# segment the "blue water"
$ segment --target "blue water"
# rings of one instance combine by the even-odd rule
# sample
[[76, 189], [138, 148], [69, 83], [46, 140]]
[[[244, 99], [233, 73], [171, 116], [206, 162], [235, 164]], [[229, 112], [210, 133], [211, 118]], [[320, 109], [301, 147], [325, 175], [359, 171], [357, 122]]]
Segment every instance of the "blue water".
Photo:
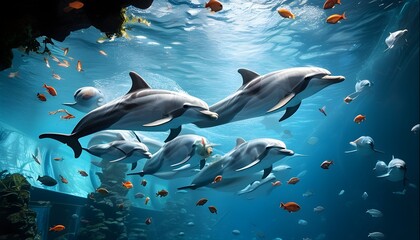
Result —
[[[265, 137], [280, 139], [293, 151], [307, 156], [286, 158], [276, 164], [288, 164], [292, 168], [277, 177], [283, 184], [268, 195], [262, 194], [252, 199], [245, 199], [236, 195], [204, 188], [186, 193], [177, 193], [175, 188], [190, 184], [192, 178], [167, 181], [149, 177], [150, 195], [163, 187], [170, 189], [169, 198], [156, 200], [148, 206], [137, 203], [129, 193], [133, 206], [160, 211], [160, 215], [147, 228], [150, 239], [284, 239], [367, 239], [370, 232], [383, 232], [387, 239], [419, 240], [419, 135], [410, 131], [413, 126], [419, 123], [419, 1], [344, 1], [333, 9], [322, 10], [323, 1], [224, 1], [222, 11], [213, 14], [203, 7], [204, 1], [188, 1], [157, 1], [147, 10], [129, 8], [127, 14], [133, 14], [150, 22], [150, 26], [141, 23], [127, 24], [127, 36], [98, 43], [103, 34], [93, 28], [75, 31], [63, 42], [56, 42], [51, 50], [56, 57], [70, 61], [70, 68], [61, 67], [49, 58], [50, 69], [46, 67], [42, 55], [31, 53], [27, 55], [15, 48], [12, 68], [0, 72], [0, 122], [25, 136], [25, 140], [19, 140], [20, 144], [31, 147], [20, 148], [10, 143], [7, 152], [0, 155], [0, 168], [15, 172], [21, 172], [36, 179], [37, 175], [57, 176], [67, 173], [69, 185], [60, 184], [48, 189], [84, 197], [98, 186], [98, 179], [94, 177], [95, 167], [89, 163], [90, 155], [84, 152], [80, 159], [74, 159], [71, 149], [55, 141], [39, 140], [37, 135], [47, 132], [70, 133], [84, 113], [72, 109], [75, 119], [65, 120], [47, 113], [64, 107], [60, 103], [72, 102], [74, 90], [84, 86], [94, 86], [104, 92], [106, 102], [116, 98], [129, 91], [131, 83], [128, 73], [135, 70], [154, 88], [185, 92], [201, 99], [211, 105], [236, 91], [242, 82], [238, 69], [246, 68], [261, 74], [292, 67], [315, 66], [328, 69], [332, 74], [345, 76], [345, 81], [328, 87], [303, 101], [298, 111], [291, 118], [279, 123], [282, 113], [230, 123], [212, 128], [200, 129], [191, 124], [185, 125], [182, 133], [194, 132], [218, 144], [214, 153], [223, 154], [233, 149], [237, 136], [248, 140]], [[403, 183], [377, 179], [372, 170], [377, 160], [389, 162], [393, 155], [406, 161], [408, 184], [404, 195], [392, 193], [404, 190]], [[366, 156], [356, 153], [345, 155], [345, 151], [355, 149], [348, 143], [361, 136], [371, 136], [375, 141], [375, 146], [386, 154], [374, 153]], [[355, 83], [363, 78], [373, 82], [373, 86], [348, 105], [342, 100], [353, 91]], [[390, 33], [402, 29], [409, 30], [395, 47], [386, 51], [385, 39]], [[206, 196], [218, 209], [218, 215], [210, 214], [207, 208], [194, 207], [196, 200]], [[328, 24], [324, 21], [330, 14], [346, 12], [347, 19], [337, 24]], [[280, 202], [297, 202], [301, 207], [300, 211], [291, 214], [279, 207]], [[29, 155], [35, 152], [38, 145], [45, 149], [41, 155], [46, 159], [40, 168]], [[288, 7], [296, 16], [295, 20], [281, 18], [277, 12], [278, 7]], [[51, 98], [42, 87], [43, 83], [54, 86], [59, 94]], [[374, 219], [365, 211], [371, 208], [380, 209], [385, 215]], [[144, 132], [148, 136], [163, 141], [168, 133]], [[319, 168], [320, 163], [328, 159], [335, 161], [329, 170]], [[285, 184], [288, 179], [301, 173], [300, 182], [295, 185]], [[366, 120], [360, 124], [353, 123], [353, 118], [359, 114], [366, 115]], [[92, 177], [83, 180], [78, 173], [79, 168], [88, 171]], [[38, 92], [44, 92], [49, 100], [42, 102], [35, 97]], [[75, 67], [77, 60], [81, 60], [84, 71], [78, 72]], [[326, 209], [320, 213], [314, 213], [313, 208], [320, 205]], [[62, 162], [51, 161], [54, 156], [65, 156]], [[138, 176], [132, 176], [132, 180], [138, 190]], [[309, 222], [305, 226], [297, 224], [300, 218]], [[317, 110], [326, 106], [327, 117]], [[10, 72], [19, 72], [16, 78], [8, 78]], [[82, 147], [87, 145], [89, 137], [81, 139]], [[60, 74], [62, 80], [53, 79], [52, 73]], [[70, 50], [66, 57], [61, 49], [66, 47]], [[32, 184], [37, 187], [44, 187], [33, 179]], [[234, 229], [240, 230], [239, 236], [231, 234]], [[309, 197], [302, 196], [307, 191], [314, 193]], [[363, 191], [369, 195], [365, 201], [362, 197]], [[107, 56], [101, 55], [98, 50], [106, 51]], [[337, 195], [343, 189], [344, 195]]]

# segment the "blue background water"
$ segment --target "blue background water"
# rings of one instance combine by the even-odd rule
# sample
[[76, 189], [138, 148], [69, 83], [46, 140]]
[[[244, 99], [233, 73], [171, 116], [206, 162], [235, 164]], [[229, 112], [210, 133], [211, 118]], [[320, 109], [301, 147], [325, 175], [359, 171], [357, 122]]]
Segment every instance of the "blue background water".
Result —
[[[42, 55], [33, 54], [25, 55], [16, 48], [13, 67], [0, 73], [0, 121], [24, 134], [28, 138], [20, 141], [23, 147], [33, 143], [33, 148], [22, 149], [15, 145], [0, 157], [2, 168], [22, 172], [35, 178], [39, 175], [49, 174], [57, 177], [62, 172], [73, 172], [67, 179], [78, 184], [67, 185], [59, 184], [52, 190], [82, 196], [94, 189], [96, 179], [80, 179], [77, 169], [91, 170], [90, 155], [84, 153], [80, 159], [72, 159], [72, 150], [54, 141], [39, 141], [38, 135], [47, 131], [70, 133], [83, 113], [72, 110], [77, 119], [63, 120], [47, 112], [62, 108], [61, 102], [72, 102], [74, 92], [77, 88], [90, 85], [99, 88], [109, 101], [126, 93], [130, 87], [129, 71], [136, 71], [154, 88], [182, 91], [202, 99], [210, 105], [235, 91], [242, 82], [237, 69], [246, 68], [262, 74], [285, 68], [310, 65], [326, 68], [334, 75], [346, 76], [346, 81], [327, 88], [304, 101], [297, 113], [279, 124], [280, 113], [201, 130], [188, 124], [183, 132], [195, 132], [220, 145], [215, 150], [220, 154], [229, 151], [238, 136], [247, 140], [262, 137], [282, 139], [291, 150], [309, 156], [285, 159], [280, 163], [289, 165], [293, 168], [277, 178], [284, 184], [270, 194], [246, 200], [231, 193], [222, 193], [207, 189], [181, 194], [170, 194], [169, 199], [151, 206], [157, 210], [168, 211], [165, 205], [166, 201], [183, 202], [188, 215], [177, 224], [159, 224], [149, 225], [157, 238], [184, 231], [186, 239], [271, 239], [278, 237], [288, 240], [309, 237], [313, 239], [367, 239], [368, 232], [381, 231], [390, 239], [419, 239], [419, 196], [417, 188], [408, 187], [405, 195], [392, 194], [402, 190], [402, 184], [376, 178], [372, 171], [377, 160], [390, 161], [393, 155], [406, 161], [409, 182], [419, 186], [419, 137], [409, 130], [419, 122], [419, 28], [418, 1], [344, 1], [333, 9], [322, 10], [323, 1], [225, 1], [223, 11], [214, 14], [203, 8], [204, 1], [188, 1], [155, 1], [147, 11], [131, 8], [127, 11], [150, 21], [151, 25], [129, 23], [128, 38], [118, 38], [113, 41], [97, 42], [102, 35], [97, 29], [91, 28], [74, 32], [63, 42], [57, 42], [52, 49], [54, 56], [70, 61], [70, 68], [62, 68], [50, 59], [51, 68], [46, 67]], [[366, 156], [343, 153], [354, 148], [348, 144], [362, 135], [371, 136], [375, 141], [376, 147], [386, 153]], [[48, 160], [39, 167], [30, 157], [38, 145], [66, 157], [60, 164]], [[367, 78], [375, 85], [349, 105], [343, 102], [344, 97], [353, 92], [355, 82]], [[395, 48], [385, 52], [385, 39], [391, 32], [408, 28], [408, 32]], [[204, 195], [211, 196], [213, 205], [218, 206], [218, 215], [209, 215], [208, 209], [195, 207], [195, 201]], [[36, 97], [36, 92], [44, 92], [43, 82], [53, 86], [58, 90], [58, 97], [48, 97], [47, 102], [40, 102]], [[168, 182], [152, 179], [153, 191], [161, 186], [173, 189], [191, 180]], [[347, 19], [336, 25], [325, 24], [325, 18], [331, 14], [346, 12]], [[295, 213], [289, 213], [278, 207], [281, 202], [298, 202], [302, 209]], [[282, 19], [276, 10], [280, 7], [288, 7], [296, 16], [296, 20]], [[385, 215], [381, 218], [372, 218], [365, 211], [370, 208], [380, 209]], [[334, 159], [334, 164], [328, 172], [320, 168], [318, 164], [327, 159]], [[303, 172], [300, 183], [294, 185], [285, 184], [286, 180]], [[352, 121], [357, 114], [365, 114], [368, 119], [359, 125]], [[167, 133], [145, 133], [162, 141]], [[77, 60], [82, 60], [84, 72], [77, 72], [75, 67]], [[319, 205], [325, 206], [325, 211], [317, 215], [312, 209]], [[328, 116], [323, 115], [317, 110], [325, 105]], [[60, 74], [63, 79], [59, 81], [52, 77], [52, 72]], [[8, 73], [19, 71], [17, 78], [8, 78]], [[306, 219], [309, 225], [303, 226], [297, 223], [299, 219]], [[242, 231], [238, 237], [231, 234], [233, 228]], [[301, 195], [308, 190], [314, 193], [310, 198]], [[62, 50], [66, 46], [70, 53], [64, 57]], [[317, 144], [309, 144], [312, 137], [318, 138]], [[364, 201], [361, 196], [366, 191], [370, 196]], [[186, 226], [189, 221], [195, 221], [195, 227]], [[83, 146], [87, 145], [88, 137], [81, 140]], [[346, 191], [341, 197], [337, 194], [342, 188]], [[99, 55], [99, 50], [105, 51], [107, 56]], [[42, 187], [39, 182], [33, 181], [34, 186]], [[43, 156], [53, 157], [45, 150]], [[168, 216], [180, 209], [172, 209]]]

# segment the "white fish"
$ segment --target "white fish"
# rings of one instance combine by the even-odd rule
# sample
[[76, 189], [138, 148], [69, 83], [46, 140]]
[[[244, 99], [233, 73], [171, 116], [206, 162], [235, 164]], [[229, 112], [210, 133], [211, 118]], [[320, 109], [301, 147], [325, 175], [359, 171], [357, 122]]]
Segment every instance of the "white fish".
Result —
[[304, 197], [309, 197], [313, 195], [313, 193], [312, 192], [308, 190], [309, 191], [307, 191], [301, 195]]
[[385, 238], [385, 235], [383, 233], [379, 232], [373, 232], [371, 233], [370, 234], [369, 232], [368, 237], [375, 240], [381, 240]]
[[367, 192], [364, 192], [362, 195], [362, 197], [365, 201], [368, 197], [368, 196]]
[[381, 217], [383, 216], [382, 212], [376, 209], [369, 209], [365, 212], [368, 213], [371, 215], [371, 216], [376, 218]]
[[390, 31], [390, 35], [385, 39], [385, 42], [388, 47], [385, 51], [392, 49], [399, 40], [408, 30], [406, 29], [402, 29], [404, 30], [399, 30], [391, 33]]
[[419, 132], [420, 124], [418, 124], [414, 125], [411, 129], [411, 133], [412, 131], [415, 135], [416, 134]]
[[326, 209], [322, 206], [318, 206], [313, 209], [315, 211], [313, 212], [319, 213], [325, 210]]
[[299, 225], [306, 226], [308, 223], [306, 220], [300, 219], [299, 218], [298, 223]]
[[344, 194], [345, 190], [341, 190], [338, 195], [340, 196]]
[[232, 231], [232, 234], [235, 235], [240, 235], [240, 231], [236, 229]]

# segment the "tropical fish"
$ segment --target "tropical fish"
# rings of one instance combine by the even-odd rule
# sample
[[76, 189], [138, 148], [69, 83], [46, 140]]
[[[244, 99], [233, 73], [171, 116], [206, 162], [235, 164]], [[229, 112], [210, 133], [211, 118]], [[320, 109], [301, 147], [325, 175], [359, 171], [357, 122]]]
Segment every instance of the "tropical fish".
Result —
[[356, 116], [353, 121], [358, 124], [359, 124], [366, 119], [366, 116], [360, 114]]
[[326, 0], [323, 6], [323, 9], [330, 9], [335, 7], [335, 4], [341, 4], [341, 1], [339, 0]]
[[76, 68], [78, 72], [84, 71], [82, 67], [82, 64], [80, 60], [78, 60]]
[[33, 154], [32, 155], [32, 156], [36, 163], [39, 163], [37, 164], [41, 165], [41, 163], [38, 157]]
[[57, 92], [55, 88], [51, 86], [47, 85], [44, 83], [43, 86], [47, 91], [50, 95], [55, 96], [57, 95]]
[[164, 189], [160, 190], [156, 193], [156, 196], [163, 197], [167, 196], [168, 195], [168, 191], [167, 191]]
[[369, 209], [365, 212], [367, 213], [371, 215], [371, 216], [376, 218], [381, 217], [383, 216], [382, 212], [376, 209]]
[[344, 102], [348, 104], [353, 101], [353, 98], [349, 97], [351, 96], [347, 96], [344, 98]]
[[65, 184], [68, 184], [68, 180], [61, 175], [59, 175], [61, 182]]
[[75, 158], [78, 158], [82, 152], [82, 147], [80, 144], [79, 139], [85, 136], [107, 129], [132, 130], [147, 131], [165, 131], [170, 130], [171, 132], [165, 142], [169, 141], [176, 137], [181, 131], [182, 125], [196, 121], [208, 119], [217, 119], [217, 113], [209, 111], [207, 103], [200, 99], [184, 93], [165, 90], [160, 90], [152, 89], [139, 75], [134, 72], [130, 72], [132, 83], [132, 87], [126, 95], [107, 103], [88, 113], [82, 118], [73, 130], [71, 134], [46, 133], [39, 136], [40, 139], [47, 138], [51, 138], [66, 144], [73, 149]]
[[105, 188], [98, 188], [97, 190], [96, 188], [96, 192], [97, 192], [103, 195], [108, 195], [109, 193], [109, 191]]
[[65, 159], [62, 157], [54, 157], [53, 160], [57, 161], [61, 161]]
[[87, 177], [88, 175], [88, 173], [86, 171], [82, 170], [78, 170], [79, 174], [82, 176]]
[[46, 176], [38, 176], [37, 180], [41, 182], [43, 185], [48, 186], [55, 186], [57, 183], [57, 181], [53, 178], [49, 176], [45, 175]]
[[285, 203], [281, 202], [280, 205], [280, 207], [286, 210], [290, 213], [292, 212], [296, 212], [300, 210], [300, 207], [297, 203], [293, 202], [289, 202]]
[[204, 198], [202, 198], [197, 201], [196, 206], [203, 206], [206, 202], [207, 204], [208, 199]]
[[325, 210], [326, 209], [322, 206], [318, 206], [313, 209], [314, 212], [319, 213]]
[[51, 55], [52, 60], [58, 63], [61, 61], [56, 57], [53, 55]]
[[74, 9], [79, 10], [77, 9], [81, 9], [84, 5], [84, 3], [80, 1], [76, 0], [76, 1], [71, 2], [63, 9], [65, 13], [72, 11]]
[[68, 119], [72, 119], [76, 117], [75, 116], [71, 114], [69, 114], [69, 113], [65, 115], [60, 117], [60, 118], [68, 120]]
[[19, 74], [19, 73], [17, 70], [16, 72], [12, 72], [8, 74], [9, 79], [10, 78], [14, 78], [18, 76]]
[[60, 62], [56, 65], [67, 68], [69, 67], [68, 61], [67, 63], [65, 62]]
[[53, 78], [54, 78], [58, 80], [61, 80], [62, 79], [60, 75], [55, 73], [52, 74]]
[[49, 231], [53, 231], [57, 232], [61, 231], [65, 229], [65, 226], [63, 225], [56, 225], [54, 226], [49, 228]]
[[211, 12], [217, 12], [223, 9], [223, 6], [221, 2], [217, 0], [208, 0], [210, 1], [206, 3], [204, 7], [206, 8], [210, 8], [211, 10]]
[[105, 51], [101, 50], [99, 50], [99, 53], [105, 56], [107, 56], [107, 53]]
[[342, 15], [338, 14], [334, 14], [329, 16], [326, 20], [327, 23], [334, 24], [338, 23], [339, 21], [347, 19], [345, 15], [345, 13], [341, 14]]
[[152, 218], [150, 217], [148, 217], [145, 221], [146, 224], [149, 225], [152, 223]]
[[391, 33], [391, 31], [389, 35], [385, 40], [385, 42], [388, 47], [385, 51], [392, 49], [399, 40], [408, 30], [406, 29], [402, 29], [404, 30], [399, 30]]
[[46, 96], [45, 95], [41, 93], [37, 93], [37, 98], [41, 101], [45, 101], [43, 102], [47, 101]]
[[284, 8], [281, 8], [276, 11], [280, 14], [280, 17], [281, 15], [284, 19], [285, 18], [295, 19], [295, 15], [289, 10]]
[[68, 46], [67, 48], [65, 48], [63, 49], [64, 55], [65, 56], [68, 54], [69, 50]]
[[48, 60], [45, 56], [44, 59], [44, 61], [47, 67], [50, 68], [50, 65]]
[[308, 223], [306, 220], [300, 219], [299, 218], [298, 223], [299, 225], [306, 226]]
[[147, 205], [150, 200], [150, 197], [146, 197], [145, 200], [145, 205]]
[[327, 116], [326, 111], [326, 106], [321, 107], [323, 108], [319, 108], [319, 111], [325, 115], [326, 116]]
[[320, 166], [321, 168], [325, 169], [329, 169], [329, 166], [334, 163], [333, 162], [332, 160], [330, 161], [326, 160], [322, 162]]
[[299, 182], [301, 180], [297, 177], [293, 177], [291, 178], [286, 182], [289, 184], [293, 184], [293, 185]]
[[272, 186], [280, 186], [281, 184], [282, 183], [278, 180], [274, 182], [272, 182]]
[[122, 182], [122, 187], [123, 185], [126, 189], [130, 189], [133, 188], [133, 184], [129, 181], [125, 181], [127, 182]]
[[301, 195], [304, 197], [309, 197], [313, 195], [313, 193], [312, 192], [308, 190], [308, 191], [305, 192]]
[[213, 184], [221, 181], [222, 179], [222, 175], [217, 175], [214, 179], [212, 183], [213, 183]]
[[147, 181], [144, 179], [143, 179], [140, 184], [143, 186], [146, 186], [147, 185]]
[[213, 213], [217, 214], [217, 210], [215, 206], [209, 206], [208, 208], [211, 213]]

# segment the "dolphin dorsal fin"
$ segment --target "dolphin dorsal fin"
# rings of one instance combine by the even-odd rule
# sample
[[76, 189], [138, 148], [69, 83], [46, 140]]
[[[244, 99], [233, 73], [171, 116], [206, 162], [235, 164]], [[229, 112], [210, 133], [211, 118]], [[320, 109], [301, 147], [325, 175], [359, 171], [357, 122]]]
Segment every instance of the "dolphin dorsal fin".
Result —
[[130, 93], [144, 89], [149, 89], [151, 88], [141, 76], [134, 72], [130, 72], [129, 74], [132, 80], [132, 86], [128, 93], [126, 94]]
[[240, 145], [246, 142], [245, 141], [243, 138], [237, 138], [236, 140], [236, 144], [235, 148], [236, 148]]
[[260, 76], [259, 74], [247, 69], [238, 69], [238, 73], [240, 73], [243, 79], [243, 83], [241, 88], [242, 88], [251, 81], [256, 78]]

